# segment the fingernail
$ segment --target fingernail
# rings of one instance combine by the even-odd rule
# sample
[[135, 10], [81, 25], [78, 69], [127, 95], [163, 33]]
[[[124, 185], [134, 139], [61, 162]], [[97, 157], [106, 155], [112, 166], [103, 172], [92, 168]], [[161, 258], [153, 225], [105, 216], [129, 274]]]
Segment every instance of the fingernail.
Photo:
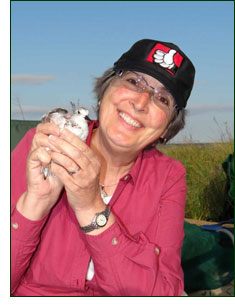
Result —
[[57, 139], [58, 138], [53, 135], [49, 135], [49, 140], [53, 142], [55, 142]]

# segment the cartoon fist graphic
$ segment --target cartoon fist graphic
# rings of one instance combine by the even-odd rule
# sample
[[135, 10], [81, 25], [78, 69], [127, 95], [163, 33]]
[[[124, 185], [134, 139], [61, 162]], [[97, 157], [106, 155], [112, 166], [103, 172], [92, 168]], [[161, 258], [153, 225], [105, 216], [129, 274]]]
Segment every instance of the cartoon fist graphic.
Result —
[[174, 60], [173, 58], [176, 53], [176, 50], [173, 49], [169, 50], [169, 52], [168, 53], [164, 52], [163, 51], [158, 49], [158, 50], [155, 51], [154, 57], [154, 61], [163, 67], [168, 69], [172, 69], [174, 66], [175, 65]]

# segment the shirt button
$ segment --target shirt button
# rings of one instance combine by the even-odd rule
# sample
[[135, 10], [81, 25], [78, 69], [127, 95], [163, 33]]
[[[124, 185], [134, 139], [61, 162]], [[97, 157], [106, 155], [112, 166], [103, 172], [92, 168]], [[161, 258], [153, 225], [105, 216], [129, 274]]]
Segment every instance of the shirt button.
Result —
[[117, 238], [113, 238], [112, 241], [112, 245], [117, 245], [118, 243], [118, 239]]
[[129, 175], [126, 175], [124, 178], [125, 182], [126, 181], [129, 179]]
[[15, 229], [18, 229], [18, 223], [14, 222], [16, 223], [12, 223], [12, 227]]
[[158, 256], [160, 252], [158, 248], [155, 248], [155, 251]]

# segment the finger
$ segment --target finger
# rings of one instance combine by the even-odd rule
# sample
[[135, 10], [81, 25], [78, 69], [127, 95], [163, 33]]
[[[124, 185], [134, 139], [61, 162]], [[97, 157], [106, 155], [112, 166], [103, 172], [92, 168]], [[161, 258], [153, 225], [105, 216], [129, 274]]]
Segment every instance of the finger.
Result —
[[83, 152], [82, 152], [77, 148], [66, 141], [62, 139], [51, 135], [50, 137], [49, 135], [49, 141], [59, 150], [65, 155], [71, 159], [78, 165], [82, 168], [80, 169], [86, 169], [91, 163], [91, 162]]
[[56, 124], [52, 123], [41, 123], [37, 125], [36, 129], [36, 133], [41, 133], [45, 134], [50, 135], [50, 134], [58, 136], [60, 135], [60, 129]]
[[55, 146], [63, 153], [69, 157], [76, 162], [76, 164], [80, 166], [83, 170], [91, 171], [95, 170], [94, 171], [99, 174], [101, 165], [100, 161], [97, 156], [87, 145], [71, 132], [69, 130], [65, 129], [62, 131], [66, 130], [66, 141], [65, 138], [59, 138], [55, 136], [49, 136], [49, 141]]
[[31, 150], [35, 150], [37, 148], [41, 146], [49, 149], [55, 151], [59, 152], [59, 150], [49, 142], [48, 136], [44, 134], [39, 132], [40, 133], [36, 133], [32, 141], [32, 143]]
[[35, 168], [39, 166], [46, 166], [50, 163], [51, 159], [51, 157], [47, 150], [46, 149], [42, 147], [38, 147], [38, 148], [30, 153], [28, 157], [28, 161], [29, 165], [31, 168]]
[[71, 190], [76, 190], [78, 186], [74, 180], [73, 176], [72, 176], [68, 173], [64, 167], [52, 161], [51, 164], [50, 168], [51, 170], [64, 184], [66, 186]]
[[85, 142], [83, 141], [72, 132], [66, 128], [65, 128], [63, 129], [62, 129], [60, 134], [60, 138], [63, 139], [69, 143], [73, 144], [76, 148], [77, 147], [80, 151], [85, 152], [89, 150], [89, 148]]
[[[88, 187], [92, 187], [94, 182], [93, 178], [86, 178], [86, 176], [82, 175], [82, 172], [78, 171], [78, 173], [74, 175], [69, 174], [61, 165], [57, 164], [52, 161], [51, 164], [50, 170], [56, 175], [64, 185], [66, 189], [67, 190], [74, 193], [79, 191], [77, 190], [82, 189], [87, 189]], [[98, 185], [98, 180], [97, 182], [97, 187]], [[78, 174], [78, 177], [74, 177], [77, 176]]]
[[70, 173], [75, 172], [80, 168], [73, 160], [66, 156], [66, 155], [54, 152], [51, 152], [51, 157], [54, 163], [58, 164], [64, 168]]
[[67, 129], [65, 128], [63, 129], [62, 129], [60, 134], [60, 138], [66, 141], [71, 144], [77, 148], [88, 157], [88, 159], [92, 160], [94, 159], [98, 159], [94, 152], [93, 152], [89, 146], [73, 133]]
[[[89, 158], [87, 152], [82, 152], [78, 149], [72, 145], [63, 140], [59, 138], [56, 138], [56, 146], [58, 145], [59, 151], [60, 149], [63, 153], [63, 154], [67, 156], [75, 162], [81, 169], [81, 170], [85, 170], [88, 174], [92, 175], [93, 173], [97, 174], [100, 172], [101, 164], [98, 158], [92, 154]], [[49, 137], [50, 141], [55, 139], [54, 137]]]

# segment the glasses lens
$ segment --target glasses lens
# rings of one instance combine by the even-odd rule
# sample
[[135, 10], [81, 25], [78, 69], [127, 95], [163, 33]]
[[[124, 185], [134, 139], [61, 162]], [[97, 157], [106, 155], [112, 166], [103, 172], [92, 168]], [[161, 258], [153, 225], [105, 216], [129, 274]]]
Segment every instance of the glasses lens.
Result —
[[172, 95], [165, 89], [160, 87], [154, 88], [149, 85], [143, 77], [143, 76], [136, 74], [138, 73], [128, 71], [124, 71], [120, 76], [119, 74], [119, 81], [121, 85], [130, 90], [137, 92], [143, 92], [147, 90], [151, 90], [151, 96], [152, 100], [156, 106], [162, 109], [167, 115], [171, 114], [174, 108], [174, 99]]
[[131, 90], [138, 92], [143, 92], [145, 89], [147, 85], [143, 78], [135, 73], [133, 72], [124, 72], [122, 76], [121, 77], [120, 81], [122, 82], [122, 85]]
[[153, 99], [154, 103], [159, 107], [162, 109], [172, 111], [174, 107], [174, 99], [171, 94], [167, 91], [160, 88], [155, 88], [154, 90]]

